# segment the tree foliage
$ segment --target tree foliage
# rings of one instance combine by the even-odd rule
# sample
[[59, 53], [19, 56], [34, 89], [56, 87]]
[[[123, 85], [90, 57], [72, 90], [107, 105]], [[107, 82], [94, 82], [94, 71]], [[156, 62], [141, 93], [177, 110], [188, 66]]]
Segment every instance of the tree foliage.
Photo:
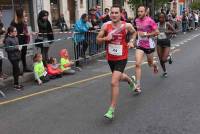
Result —
[[[148, 5], [149, 1], [150, 0], [129, 0], [129, 3], [132, 8], [135, 9], [135, 7], [137, 7], [142, 4], [144, 5]], [[168, 0], [151, 0], [154, 1], [154, 7], [157, 8], [161, 7], [162, 5], [170, 1]]]
[[190, 5], [191, 9], [196, 10], [200, 9], [200, 2], [194, 2]]

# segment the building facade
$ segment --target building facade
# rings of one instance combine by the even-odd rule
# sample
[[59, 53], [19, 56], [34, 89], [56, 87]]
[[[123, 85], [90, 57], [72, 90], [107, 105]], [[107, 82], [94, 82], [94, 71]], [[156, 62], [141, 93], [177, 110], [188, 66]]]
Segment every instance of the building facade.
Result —
[[190, 5], [193, 1], [194, 2], [199, 0], [173, 0], [171, 3], [171, 9], [176, 12], [178, 16], [182, 15], [183, 10], [189, 11], [190, 9]]
[[58, 19], [61, 13], [65, 15], [64, 16], [68, 26], [72, 26], [75, 22], [76, 20], [80, 18], [83, 13], [88, 13], [89, 9], [96, 6], [96, 5], [100, 5], [102, 8], [102, 13], [104, 8], [109, 8], [114, 4], [119, 4], [127, 10], [128, 16], [133, 17], [134, 17], [134, 14], [128, 4], [128, 0], [1, 0], [0, 3], [0, 9], [2, 9], [4, 17], [3, 18], [3, 22], [7, 28], [14, 17], [14, 10], [19, 7], [20, 7], [24, 8], [28, 17], [30, 21], [30, 24], [33, 30], [38, 31], [37, 22], [38, 13], [42, 10], [47, 10], [50, 14], [49, 13], [49, 18], [52, 23], [53, 26], [56, 26], [57, 22]]
[[14, 9], [21, 7], [24, 8], [25, 11], [30, 21], [30, 25], [33, 25], [33, 20], [34, 22], [32, 15], [33, 17], [33, 8], [32, 6], [33, 0], [1, 0], [0, 3], [0, 10], [2, 11], [3, 15], [3, 16], [2, 20], [5, 26], [7, 27], [9, 26], [11, 22], [14, 18], [15, 12], [14, 14]]

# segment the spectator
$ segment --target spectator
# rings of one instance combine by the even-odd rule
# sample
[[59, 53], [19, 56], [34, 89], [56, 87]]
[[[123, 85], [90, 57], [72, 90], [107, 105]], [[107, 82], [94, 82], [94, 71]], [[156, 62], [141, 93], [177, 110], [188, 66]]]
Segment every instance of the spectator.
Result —
[[195, 30], [197, 30], [199, 21], [199, 17], [197, 13], [195, 11], [194, 15], [195, 19]]
[[41, 54], [37, 53], [33, 58], [34, 66], [34, 71], [35, 79], [38, 83], [40, 85], [43, 83], [45, 83], [49, 81], [49, 77], [43, 63], [43, 59]]
[[17, 29], [15, 27], [11, 26], [8, 29], [7, 33], [5, 37], [4, 42], [6, 48], [5, 49], [8, 55], [8, 58], [12, 65], [13, 70], [14, 84], [14, 89], [19, 90], [20, 90], [24, 87], [23, 86], [19, 84], [19, 78], [20, 72], [19, 63], [21, 59], [21, 53], [19, 45], [19, 42], [17, 36]]
[[67, 49], [62, 49], [60, 52], [60, 67], [64, 75], [65, 74], [75, 74], [75, 70], [71, 69], [71, 66], [74, 64], [70, 59]]
[[122, 13], [121, 20], [127, 22], [128, 18], [128, 17], [127, 13], [125, 9], [122, 9]]
[[24, 28], [25, 40], [25, 44], [29, 44], [30, 42], [30, 35], [28, 29], [28, 17], [26, 15], [24, 18]]
[[60, 17], [58, 21], [59, 26], [62, 32], [69, 30], [68, 29], [68, 27], [65, 20], [63, 12], [62, 14], [61, 12]]
[[100, 24], [101, 22], [97, 16], [96, 15], [96, 10], [93, 8], [92, 7], [89, 11], [89, 15], [88, 18], [89, 16], [89, 21], [90, 21], [92, 25], [92, 29], [99, 29], [100, 28]]
[[195, 25], [195, 19], [194, 12], [192, 10], [189, 14], [189, 29], [192, 30], [194, 29]]
[[47, 65], [47, 69], [48, 75], [49, 75], [51, 79], [60, 78], [62, 77], [62, 70], [60, 68], [60, 64], [58, 64], [56, 58], [51, 57], [49, 60], [49, 64]]
[[[7, 75], [3, 73], [2, 67], [3, 61], [3, 49], [0, 48], [0, 79], [6, 79], [8, 76]], [[1, 40], [2, 40], [1, 36], [5, 33], [5, 29], [3, 24], [2, 21], [1, 22], [3, 15], [2, 17], [2, 12], [0, 9], [0, 46], [3, 47], [1, 45], [3, 44]]]
[[101, 7], [102, 6], [98, 5], [96, 7], [96, 15], [99, 20], [100, 20], [100, 19], [102, 15], [101, 11]]
[[150, 9], [148, 8], [147, 7], [146, 16], [150, 17]]
[[185, 12], [183, 12], [182, 19], [182, 31], [185, 35], [186, 34], [188, 22], [188, 18]]
[[[44, 41], [48, 41], [46, 40], [50, 41], [54, 40], [54, 37], [51, 23], [50, 22], [48, 19], [49, 14], [48, 11], [44, 10], [40, 11], [40, 12], [38, 16], [38, 23], [39, 33], [41, 34], [37, 35]], [[53, 43], [51, 41], [50, 43], [46, 43], [39, 46], [41, 49], [41, 53], [43, 58], [43, 62], [46, 67], [47, 63], [47, 62], [49, 58], [48, 57], [49, 45]]]
[[[27, 27], [24, 23], [24, 19], [25, 13], [23, 9], [21, 8], [17, 8], [19, 9], [16, 9], [15, 13], [15, 17], [13, 21], [11, 22], [11, 26], [12, 26], [16, 27], [17, 31], [17, 36], [19, 41], [19, 45], [22, 45], [26, 44], [25, 37], [26, 39], [25, 31], [24, 31]], [[31, 72], [31, 70], [27, 68], [26, 56], [27, 52], [27, 46], [22, 46], [21, 54], [21, 58], [23, 66], [23, 72]]]
[[102, 20], [101, 20], [103, 15], [101, 10], [101, 6], [99, 5], [97, 5], [96, 8], [96, 15], [97, 19], [99, 22], [99, 27], [101, 27], [103, 23]]
[[[87, 14], [83, 14], [80, 19], [80, 20], [77, 21], [75, 25], [75, 32], [78, 32], [74, 34], [76, 35], [74, 35], [75, 42], [78, 44], [74, 47], [76, 47], [75, 50], [76, 52], [75, 59], [77, 59], [81, 56], [85, 58], [85, 53], [88, 47], [88, 44], [86, 40], [85, 39], [85, 33], [88, 32], [89, 28], [88, 20], [88, 16]], [[76, 61], [76, 66], [79, 66], [80, 67], [79, 61]]]
[[103, 17], [102, 18], [103, 23], [105, 23], [111, 20], [110, 17], [109, 12], [109, 8], [105, 8]]

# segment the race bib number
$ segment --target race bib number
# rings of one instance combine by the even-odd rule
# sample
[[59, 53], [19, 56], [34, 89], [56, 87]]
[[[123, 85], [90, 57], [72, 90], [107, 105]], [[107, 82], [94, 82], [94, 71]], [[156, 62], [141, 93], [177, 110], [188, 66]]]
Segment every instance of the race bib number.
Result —
[[46, 76], [47, 74], [46, 70], [43, 74], [43, 76]]
[[108, 50], [109, 54], [116, 56], [122, 56], [122, 45], [118, 44], [120, 45], [113, 44], [109, 44]]
[[158, 35], [158, 39], [167, 39], [167, 37], [165, 33], [161, 33]]

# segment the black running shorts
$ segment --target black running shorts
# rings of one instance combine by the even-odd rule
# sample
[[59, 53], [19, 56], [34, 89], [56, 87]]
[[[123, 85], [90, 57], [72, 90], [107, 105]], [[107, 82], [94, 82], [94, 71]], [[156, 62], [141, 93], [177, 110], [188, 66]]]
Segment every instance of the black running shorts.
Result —
[[115, 61], [108, 61], [108, 63], [112, 72], [117, 71], [121, 72], [122, 73], [123, 73], [127, 63], [127, 59], [123, 60]]
[[135, 48], [141, 50], [146, 54], [150, 54], [154, 52], [155, 50], [155, 48], [150, 48], [148, 49], [138, 46]]

